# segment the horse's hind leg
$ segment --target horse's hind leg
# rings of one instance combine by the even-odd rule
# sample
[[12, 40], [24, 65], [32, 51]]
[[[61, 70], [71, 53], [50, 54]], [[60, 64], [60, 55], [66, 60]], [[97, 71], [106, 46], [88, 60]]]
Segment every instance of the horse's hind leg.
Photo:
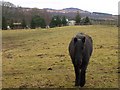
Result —
[[83, 64], [81, 69], [80, 78], [80, 86], [83, 87], [85, 85], [86, 81], [86, 74], [87, 64]]
[[83, 87], [85, 85], [86, 81], [85, 76], [86, 78], [86, 71], [85, 70], [81, 70], [80, 82], [80, 86]]
[[80, 70], [78, 66], [74, 66], [76, 79], [75, 80], [75, 86], [79, 86], [80, 84]]

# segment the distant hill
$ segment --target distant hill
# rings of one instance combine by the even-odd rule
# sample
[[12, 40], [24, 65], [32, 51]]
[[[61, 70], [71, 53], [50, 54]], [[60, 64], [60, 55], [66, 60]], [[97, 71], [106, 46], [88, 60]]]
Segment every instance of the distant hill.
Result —
[[112, 20], [111, 22], [113, 22], [114, 19], [114, 22], [117, 22], [118, 18], [118, 15], [114, 15], [106, 13], [97, 12], [93, 12], [87, 11], [77, 8], [72, 8], [74, 7], [59, 9], [60, 10], [49, 8], [45, 8], [41, 9], [35, 8], [29, 8], [29, 7], [27, 8], [19, 6], [17, 6], [9, 2], [2, 2], [2, 4], [0, 6], [2, 6], [2, 15], [6, 20], [8, 24], [9, 25], [14, 22], [22, 22], [23, 18], [24, 20], [25, 18], [26, 24], [30, 26], [30, 23], [33, 16], [37, 15], [45, 19], [46, 23], [49, 24], [51, 22], [52, 16], [57, 15], [66, 16], [67, 19], [72, 20], [70, 19], [75, 19], [76, 13], [79, 12], [82, 19], [83, 18], [87, 16], [91, 19], [96, 22], [97, 21]]
[[91, 12], [87, 11], [77, 8], [66, 8], [59, 10], [49, 8], [45, 8], [46, 11], [47, 9], [47, 12], [51, 13], [53, 15], [64, 15], [70, 18], [74, 18], [77, 12], [79, 12], [82, 18], [83, 17], [87, 16], [90, 17], [92, 19], [96, 19], [109, 20], [115, 20], [118, 18], [116, 17], [118, 16], [107, 13], [97, 12]]
[[71, 12], [77, 12], [78, 11], [82, 13], [90, 13], [90, 12], [77, 8], [63, 8], [65, 9], [61, 9], [63, 10]]
[[95, 14], [107, 15], [111, 16], [113, 14], [104, 13], [96, 12], [92, 12]]

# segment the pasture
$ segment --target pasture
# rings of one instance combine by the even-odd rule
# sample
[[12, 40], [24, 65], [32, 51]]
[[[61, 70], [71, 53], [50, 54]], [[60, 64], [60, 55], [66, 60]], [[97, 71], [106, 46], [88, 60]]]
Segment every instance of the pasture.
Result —
[[85, 33], [91, 36], [93, 40], [94, 50], [93, 48], [93, 53], [88, 66], [86, 76], [86, 83], [84, 87], [82, 88], [118, 88], [118, 34], [118, 28], [114, 26], [91, 25], [87, 26], [70, 26], [54, 28], [46, 29], [24, 30], [14, 30], [2, 31], [2, 48], [3, 46], [2, 55], [2, 70], [3, 78], [2, 82], [3, 88], [74, 88], [75, 77], [74, 70], [68, 51], [68, 46], [71, 39], [76, 33], [81, 32]]

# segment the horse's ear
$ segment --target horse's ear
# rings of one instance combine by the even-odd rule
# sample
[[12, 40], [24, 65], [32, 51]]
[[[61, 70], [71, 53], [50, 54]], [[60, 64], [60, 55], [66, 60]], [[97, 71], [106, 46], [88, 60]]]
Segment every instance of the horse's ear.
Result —
[[85, 43], [85, 37], [83, 37], [82, 40], [83, 43]]
[[75, 36], [74, 41], [75, 44], [78, 40]]

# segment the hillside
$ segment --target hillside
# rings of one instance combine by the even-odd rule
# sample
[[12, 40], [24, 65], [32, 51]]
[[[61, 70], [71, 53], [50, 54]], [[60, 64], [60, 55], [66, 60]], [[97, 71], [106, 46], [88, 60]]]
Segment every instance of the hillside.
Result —
[[74, 18], [77, 12], [79, 12], [82, 18], [83, 17], [87, 16], [90, 17], [92, 19], [96, 19], [109, 20], [116, 20], [117, 18], [117, 16], [111, 14], [99, 12], [93, 12], [87, 11], [77, 8], [66, 8], [59, 10], [49, 8], [45, 8], [43, 9], [47, 10], [47, 12], [51, 13], [53, 15], [63, 15], [67, 16], [71, 18]]
[[[117, 20], [118, 16], [117, 15], [107, 14], [109, 13], [96, 12], [92, 12], [84, 10], [77, 8], [69, 7], [71, 8], [66, 8], [59, 10], [54, 9], [50, 8], [45, 8], [41, 9], [37, 8], [28, 8], [30, 7], [26, 8], [19, 6], [18, 8], [17, 6], [9, 2], [2, 2], [3, 4], [1, 5], [5, 6], [3, 8], [3, 16], [6, 16], [9, 12], [9, 14], [17, 12], [16, 13], [16, 14], [18, 13], [22, 16], [24, 15], [28, 17], [31, 17], [27, 15], [29, 14], [29, 15], [33, 14], [42, 15], [43, 17], [47, 15], [44, 14], [49, 14], [49, 16], [58, 15], [64, 15], [70, 19], [73, 19], [75, 16], [78, 10], [79, 13], [80, 12], [81, 17], [83, 17], [87, 16], [91, 18], [92, 19], [108, 20]], [[5, 7], [10, 7], [6, 9]], [[9, 10], [11, 11], [6, 11]], [[5, 12], [7, 13], [4, 13]], [[10, 18], [10, 15], [9, 16]]]
[[[38, 16], [44, 20], [45, 21], [45, 25], [50, 25], [51, 20], [52, 22], [52, 17], [56, 15], [59, 15], [61, 19], [64, 16], [66, 16], [66, 19], [71, 20], [75, 20], [75, 16], [77, 15], [77, 12], [79, 12], [81, 17], [81, 21], [82, 19], [84, 22], [84, 18], [87, 16], [89, 17], [92, 24], [96, 24], [109, 25], [117, 25], [117, 20], [118, 22], [117, 15], [114, 15], [105, 13], [95, 12], [91, 12], [76, 8], [66, 8], [59, 10], [47, 8], [42, 9], [36, 8], [29, 8], [28, 6], [28, 8], [17, 6], [16, 6], [13, 4], [9, 2], [3, 2], [2, 7], [2, 16], [3, 20], [2, 18], [3, 25], [2, 29], [7, 29], [7, 26], [10, 26], [12, 29], [14, 25], [12, 24], [17, 23], [21, 23], [21, 25], [26, 24], [24, 28], [29, 27], [27, 28], [31, 27], [31, 24], [34, 17]], [[18, 26], [22, 28], [24, 27]]]

